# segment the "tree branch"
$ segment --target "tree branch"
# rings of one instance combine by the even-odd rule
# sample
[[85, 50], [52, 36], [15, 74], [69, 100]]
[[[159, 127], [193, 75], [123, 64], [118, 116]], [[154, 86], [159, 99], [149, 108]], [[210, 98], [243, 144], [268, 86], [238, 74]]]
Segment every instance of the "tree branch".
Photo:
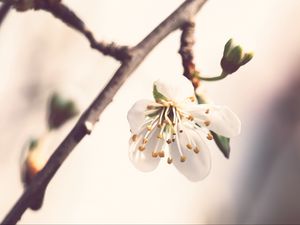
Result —
[[194, 57], [193, 48], [195, 41], [194, 33], [195, 31], [195, 23], [193, 19], [191, 19], [191, 20], [185, 23], [182, 27], [182, 34], [181, 36], [179, 54], [181, 55], [183, 68], [184, 70], [183, 75], [189, 79], [192, 83], [195, 89], [199, 86], [200, 82], [200, 81], [198, 77], [199, 73], [196, 69], [196, 66], [194, 62]]
[[1, 25], [8, 13], [12, 5], [12, 0], [8, 0], [8, 1], [3, 2], [0, 9], [0, 27]]
[[57, 148], [48, 161], [44, 168], [38, 173], [11, 210], [3, 220], [2, 224], [16, 224], [26, 210], [29, 206], [33, 198], [44, 190], [64, 161], [76, 146], [86, 135], [91, 133], [93, 125], [98, 121], [99, 117], [103, 111], [112, 100], [114, 96], [126, 80], [139, 65], [153, 48], [169, 34], [175, 30], [182, 27], [185, 23], [189, 22], [200, 9], [207, 0], [187, 0], [175, 11], [158, 26], [143, 40], [133, 48], [129, 49], [128, 53], [129, 57], [123, 60], [122, 64], [105, 87], [91, 104], [82, 115], [74, 127], [67, 136]]
[[129, 57], [128, 52], [128, 46], [119, 46], [114, 43], [97, 42], [94, 37], [92, 32], [91, 32], [86, 28], [84, 23], [74, 12], [61, 2], [50, 0], [39, 0], [35, 2], [34, 10], [43, 10], [49, 12], [54, 16], [72, 28], [80, 32], [87, 38], [90, 43], [91, 48], [95, 49], [105, 55], [111, 56], [117, 60], [122, 61]]

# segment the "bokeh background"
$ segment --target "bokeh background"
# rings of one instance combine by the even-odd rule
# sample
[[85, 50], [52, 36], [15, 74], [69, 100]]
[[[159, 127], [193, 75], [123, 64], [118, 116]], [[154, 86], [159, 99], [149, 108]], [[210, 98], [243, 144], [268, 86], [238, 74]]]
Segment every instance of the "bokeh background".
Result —
[[[182, 74], [181, 58], [178, 54], [180, 31], [174, 32], [157, 46], [128, 80], [102, 115], [92, 134], [84, 139], [66, 161], [49, 185], [42, 210], [35, 212], [28, 210], [20, 222], [24, 224], [87, 223], [278, 223], [300, 223], [300, 122], [300, 71], [298, 66], [300, 57], [300, 0], [294, 0], [225, 0], [209, 0], [197, 16], [195, 53], [197, 66], [203, 74], [214, 76], [220, 72], [219, 63], [225, 42], [232, 37], [255, 51], [255, 57], [250, 63], [226, 79], [212, 83], [203, 82], [202, 87], [208, 97], [218, 104], [227, 105], [238, 114], [242, 122], [242, 134], [231, 140], [232, 151], [230, 160], [225, 159], [216, 147], [211, 153], [213, 166], [210, 174], [204, 181], [192, 183], [164, 162], [152, 173], [143, 173], [136, 170], [128, 159], [128, 139], [130, 134], [126, 116], [128, 110], [135, 101], [142, 98], [151, 98], [152, 82], [162, 76], [171, 78]], [[45, 124], [47, 99], [53, 91], [58, 91], [75, 99], [81, 110], [85, 109], [101, 90], [117, 68], [119, 63], [92, 50], [82, 36], [45, 12], [33, 12], [19, 13], [12, 11], [0, 28], [0, 131], [0, 218], [3, 218], [23, 191], [20, 179], [20, 155], [25, 142], [31, 137], [41, 135], [45, 130]], [[65, 0], [64, 2], [78, 14], [99, 40], [113, 41], [126, 45], [135, 45], [167, 16], [181, 4], [181, 0], [113, 0], [109, 1], [99, 0]], [[76, 121], [76, 117], [52, 135], [49, 155], [68, 132]]]

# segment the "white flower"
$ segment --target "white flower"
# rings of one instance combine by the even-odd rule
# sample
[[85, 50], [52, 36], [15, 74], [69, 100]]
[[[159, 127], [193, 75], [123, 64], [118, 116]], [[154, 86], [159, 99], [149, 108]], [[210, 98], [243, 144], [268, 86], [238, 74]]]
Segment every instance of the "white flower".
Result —
[[197, 181], [202, 179], [208, 175], [211, 166], [209, 148], [208, 142], [213, 139], [210, 130], [226, 137], [232, 137], [238, 135], [240, 131], [240, 122], [237, 116], [226, 106], [219, 106], [208, 104], [197, 104], [193, 87], [190, 81], [182, 75], [177, 78], [172, 80], [166, 80], [160, 79], [154, 83], [154, 95], [156, 102], [148, 100], [141, 100], [135, 103], [128, 113], [127, 117], [133, 134], [130, 140], [129, 158], [137, 169], [145, 172], [154, 170], [158, 165], [161, 159], [166, 157], [169, 164], [173, 163], [177, 169], [191, 181]]

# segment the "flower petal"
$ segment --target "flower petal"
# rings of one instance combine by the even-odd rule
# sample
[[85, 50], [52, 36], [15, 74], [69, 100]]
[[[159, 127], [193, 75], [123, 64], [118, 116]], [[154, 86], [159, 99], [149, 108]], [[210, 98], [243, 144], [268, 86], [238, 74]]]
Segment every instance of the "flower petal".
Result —
[[142, 143], [144, 138], [144, 136], [148, 129], [144, 129], [139, 135], [136, 141], [134, 143], [131, 138], [131, 142], [129, 150], [129, 158], [135, 167], [139, 170], [143, 172], [149, 172], [155, 169], [158, 165], [160, 161], [160, 158], [156, 158], [152, 157], [152, 153], [155, 148], [157, 144], [157, 139], [156, 137], [159, 131], [155, 131], [152, 133], [148, 143], [147, 142], [145, 150], [141, 151], [140, 152], [139, 147]]
[[[199, 181], [205, 178], [209, 174], [211, 167], [211, 162], [210, 157], [209, 148], [206, 137], [202, 133], [195, 130], [191, 128], [185, 128], [183, 133], [178, 134], [176, 142], [170, 143], [170, 154], [173, 159], [174, 165], [177, 169], [180, 172], [190, 180], [194, 182]], [[181, 157], [180, 150], [186, 159], [184, 162], [181, 162]], [[192, 143], [193, 149], [187, 148], [187, 145]], [[199, 151], [198, 153], [193, 152], [196, 146]]]
[[177, 103], [184, 101], [188, 98], [194, 96], [194, 89], [191, 82], [185, 77], [181, 75], [175, 77], [172, 79], [168, 78], [162, 78], [154, 82], [154, 84], [156, 87], [158, 92], [162, 94], [164, 96], [169, 100], [171, 100]]
[[190, 107], [187, 111], [192, 114], [198, 124], [202, 126], [206, 126], [209, 130], [213, 131], [218, 134], [227, 137], [232, 137], [236, 136], [240, 133], [241, 127], [241, 123], [239, 119], [236, 114], [231, 111], [227, 106], [219, 106], [207, 104], [201, 104], [197, 105], [194, 105]]
[[133, 133], [137, 134], [139, 130], [145, 122], [145, 115], [147, 108], [148, 105], [156, 105], [158, 104], [152, 101], [143, 99], [144, 100], [140, 100], [135, 103], [128, 112], [127, 117], [132, 133]]

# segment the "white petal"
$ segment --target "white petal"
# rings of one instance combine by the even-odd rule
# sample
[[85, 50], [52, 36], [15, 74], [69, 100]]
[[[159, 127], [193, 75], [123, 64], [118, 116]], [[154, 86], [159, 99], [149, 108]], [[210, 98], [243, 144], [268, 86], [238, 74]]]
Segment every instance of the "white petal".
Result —
[[156, 85], [157, 90], [169, 100], [172, 100], [178, 103], [187, 100], [185, 99], [194, 96], [194, 89], [191, 82], [185, 77], [182, 75], [176, 75], [178, 76], [173, 76], [175, 77], [171, 79], [169, 78], [162, 78], [154, 82], [154, 85]]
[[[195, 117], [195, 121], [200, 124], [198, 125], [205, 126], [210, 130], [215, 132], [216, 133], [226, 137], [232, 137], [236, 136], [240, 133], [241, 127], [241, 123], [239, 119], [236, 114], [231, 111], [227, 106], [219, 106], [207, 104], [202, 104], [198, 105], [195, 105], [189, 109], [187, 110]], [[209, 126], [206, 126], [204, 122], [208, 122]]]
[[[180, 172], [190, 180], [194, 182], [199, 181], [205, 178], [209, 174], [211, 167], [211, 162], [210, 158], [209, 147], [207, 144], [207, 140], [205, 136], [189, 128], [183, 130], [185, 132], [178, 134], [182, 136], [175, 141], [170, 144], [170, 152], [172, 159], [173, 157], [173, 162], [178, 171]], [[186, 145], [189, 144], [187, 134], [190, 140], [195, 143], [193, 147], [197, 146], [200, 151], [196, 154], [193, 150], [189, 150]], [[181, 162], [180, 159], [181, 156], [179, 152], [180, 150], [186, 158], [186, 162]], [[178, 140], [179, 139], [181, 140], [178, 144]]]
[[158, 104], [154, 102], [149, 100], [143, 100], [140, 100], [135, 103], [128, 112], [127, 117], [132, 133], [133, 133], [137, 134], [142, 125], [145, 123], [145, 115], [147, 108], [148, 105], [154, 105]]
[[152, 152], [157, 144], [157, 140], [158, 140], [156, 137], [159, 131], [155, 131], [152, 133], [148, 143], [146, 144], [146, 148], [143, 152], [138, 149], [142, 143], [144, 136], [146, 132], [145, 130], [139, 134], [138, 139], [134, 142], [131, 141], [129, 152], [129, 158], [135, 167], [139, 170], [145, 172], [149, 172], [155, 169], [158, 165], [160, 161], [160, 157], [154, 158], [152, 156]]

